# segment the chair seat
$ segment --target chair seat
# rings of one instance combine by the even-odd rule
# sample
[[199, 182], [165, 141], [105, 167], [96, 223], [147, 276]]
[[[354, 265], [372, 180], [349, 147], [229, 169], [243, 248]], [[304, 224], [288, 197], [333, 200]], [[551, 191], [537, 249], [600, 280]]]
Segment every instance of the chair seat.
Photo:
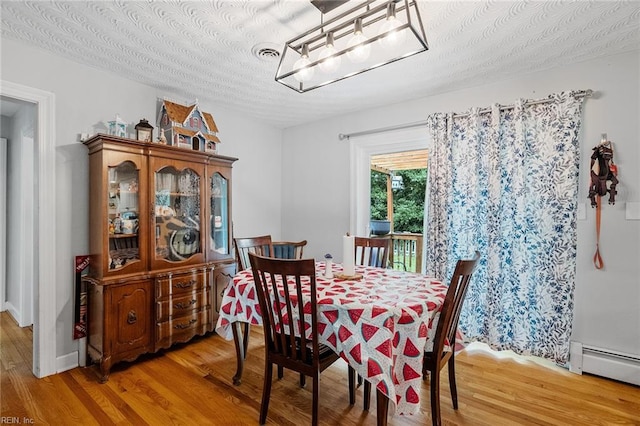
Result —
[[[335, 361], [339, 356], [335, 351], [328, 346], [322, 343], [318, 343], [318, 358], [320, 362], [321, 366], [321, 370], [325, 369], [322, 368], [325, 364], [329, 365]], [[296, 336], [296, 353], [298, 361], [310, 365], [312, 364], [313, 356], [313, 349], [311, 341], [307, 343], [305, 348], [306, 352], [306, 357], [302, 357], [300, 346], [300, 338]], [[285, 336], [288, 340], [289, 335]], [[304, 362], [305, 358], [307, 362]]]
[[[339, 357], [339, 355], [328, 346], [323, 344], [319, 344], [319, 353], [318, 355], [321, 361], [322, 361], [327, 358], [331, 358], [335, 356]], [[309, 348], [307, 349], [310, 351], [313, 349]]]

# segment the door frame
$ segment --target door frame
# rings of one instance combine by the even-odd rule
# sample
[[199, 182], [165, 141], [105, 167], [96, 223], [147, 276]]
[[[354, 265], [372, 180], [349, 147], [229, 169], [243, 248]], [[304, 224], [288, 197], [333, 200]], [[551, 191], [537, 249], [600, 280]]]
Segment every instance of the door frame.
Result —
[[37, 112], [36, 158], [37, 188], [37, 227], [36, 231], [37, 281], [33, 294], [33, 360], [32, 371], [36, 377], [41, 378], [56, 373], [56, 300], [57, 274], [55, 252], [56, 207], [55, 188], [56, 177], [55, 156], [55, 97], [53, 93], [6, 81], [0, 80], [0, 95], [35, 104]]
[[3, 138], [0, 138], [0, 313], [6, 310], [5, 304], [6, 300], [6, 223], [7, 219], [6, 212], [7, 186], [7, 139]]

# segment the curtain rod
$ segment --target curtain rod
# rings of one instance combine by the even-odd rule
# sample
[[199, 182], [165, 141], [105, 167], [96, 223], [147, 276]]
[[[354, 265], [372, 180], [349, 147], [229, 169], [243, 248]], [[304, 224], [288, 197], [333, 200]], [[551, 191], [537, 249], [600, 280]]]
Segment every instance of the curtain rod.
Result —
[[[422, 121], [416, 122], [368, 130], [346, 134], [340, 133], [338, 136], [339, 140], [350, 139], [351, 137], [355, 137], [406, 129], [416, 127], [427, 126], [427, 120]], [[592, 97], [594, 93], [592, 89], [578, 91], [574, 94], [576, 98], [588, 97]], [[547, 98], [539, 100], [525, 102], [524, 106], [529, 106], [547, 103], [554, 101], [550, 98]], [[500, 105], [500, 111], [503, 111], [515, 108], [515, 105]], [[453, 118], [461, 118], [468, 117], [470, 113], [465, 113], [461, 114], [454, 114]], [[487, 108], [479, 111], [479, 114], [486, 114], [491, 112], [492, 108]]]

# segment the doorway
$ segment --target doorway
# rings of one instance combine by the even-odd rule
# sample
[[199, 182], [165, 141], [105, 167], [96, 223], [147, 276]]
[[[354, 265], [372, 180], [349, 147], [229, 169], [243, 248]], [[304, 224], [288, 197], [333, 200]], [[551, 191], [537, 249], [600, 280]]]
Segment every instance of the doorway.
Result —
[[390, 267], [404, 271], [421, 272], [425, 263], [424, 252], [424, 236], [428, 149], [371, 155], [371, 193], [370, 212], [371, 234], [390, 240], [389, 259]]
[[[29, 103], [35, 110], [35, 122], [33, 134], [33, 149], [30, 153], [33, 166], [32, 173], [32, 188], [27, 192], [32, 200], [34, 215], [31, 225], [33, 234], [30, 257], [33, 261], [32, 274], [33, 287], [30, 302], [33, 327], [33, 358], [32, 370], [34, 375], [39, 378], [56, 373], [56, 294], [57, 276], [56, 272], [55, 245], [56, 212], [55, 205], [55, 148], [54, 144], [55, 130], [55, 97], [52, 93], [5, 81], [0, 81], [0, 98], [17, 103]], [[2, 289], [2, 300], [6, 298], [6, 289]], [[47, 209], [38, 207], [47, 205]]]
[[368, 235], [369, 231], [370, 212], [370, 199], [371, 187], [370, 180], [372, 156], [376, 155], [428, 149], [429, 135], [424, 127], [414, 127], [391, 132], [377, 133], [350, 139], [351, 163], [351, 183], [350, 228], [358, 235]]
[[33, 256], [36, 233], [35, 215], [37, 195], [34, 189], [37, 184], [35, 180], [34, 163], [36, 156], [34, 140], [36, 131], [36, 108], [35, 104], [2, 96], [0, 99], [1, 135], [4, 139], [4, 166], [2, 176], [5, 189], [2, 194], [2, 211], [0, 215], [0, 226], [3, 234], [1, 251], [4, 253], [2, 261], [2, 311], [6, 310], [21, 327], [30, 327], [33, 323], [33, 290], [37, 270]]
[[[385, 220], [390, 222], [390, 231], [423, 233], [423, 223], [427, 164], [428, 160], [428, 149], [417, 150], [371, 155], [371, 220]], [[396, 211], [400, 216], [396, 218]]]

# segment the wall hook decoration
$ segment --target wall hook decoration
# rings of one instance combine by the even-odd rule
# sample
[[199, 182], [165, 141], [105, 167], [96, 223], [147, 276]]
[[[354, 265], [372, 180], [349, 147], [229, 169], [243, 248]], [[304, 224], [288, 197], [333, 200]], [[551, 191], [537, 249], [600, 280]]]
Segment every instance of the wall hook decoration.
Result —
[[600, 198], [609, 193], [609, 204], [615, 204], [616, 187], [619, 182], [617, 178], [618, 169], [613, 160], [613, 147], [612, 142], [608, 140], [605, 133], [603, 133], [601, 141], [593, 150], [591, 158], [591, 181], [589, 191], [589, 197], [591, 200], [591, 206], [595, 207], [599, 204]]
[[599, 144], [593, 148], [593, 153], [591, 157], [591, 162], [589, 196], [591, 202], [591, 206], [596, 209], [596, 251], [594, 255], [593, 260], [596, 269], [604, 269], [604, 263], [600, 253], [599, 244], [601, 220], [602, 197], [609, 193], [609, 204], [615, 204], [616, 187], [619, 182], [617, 178], [618, 169], [613, 160], [613, 147], [612, 142], [607, 139], [607, 134], [603, 133]]

